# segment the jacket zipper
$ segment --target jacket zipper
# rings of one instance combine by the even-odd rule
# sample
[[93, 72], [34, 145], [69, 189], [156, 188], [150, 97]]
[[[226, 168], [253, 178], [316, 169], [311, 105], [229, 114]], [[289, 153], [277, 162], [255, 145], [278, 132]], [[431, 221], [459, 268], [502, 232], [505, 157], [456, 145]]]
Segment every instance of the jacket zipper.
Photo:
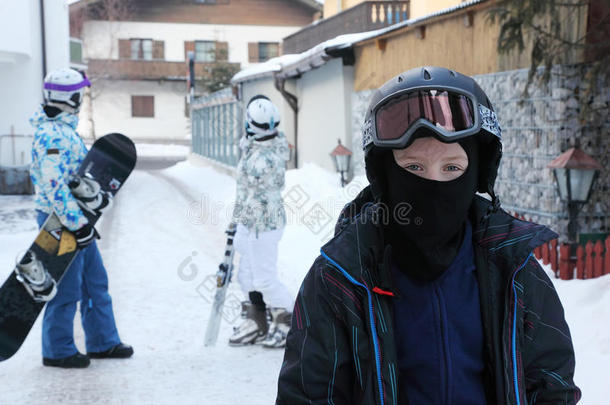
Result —
[[384, 404], [384, 394], [381, 373], [381, 366], [379, 345], [377, 335], [376, 327], [374, 319], [373, 301], [372, 300], [371, 292], [368, 287], [356, 280], [335, 261], [331, 258], [321, 249], [321, 255], [343, 274], [352, 284], [359, 286], [365, 289], [367, 293], [369, 306], [370, 327], [372, 336], [375, 355], [378, 387], [380, 398], [380, 403]]
[[520, 398], [518, 379], [517, 361], [516, 354], [516, 331], [517, 327], [516, 323], [517, 305], [517, 294], [515, 286], [515, 278], [517, 274], [527, 263], [533, 254], [530, 251], [530, 253], [525, 260], [513, 273], [511, 282], [511, 286], [513, 293], [513, 305], [511, 341], [511, 345], [513, 369], [513, 379], [515, 391], [516, 401], [516, 405], [521, 405]]
[[441, 368], [442, 369], [445, 385], [444, 395], [442, 403], [447, 405], [449, 397], [448, 393], [449, 387], [449, 376], [447, 356], [447, 349], [445, 345], [445, 337], [446, 325], [443, 325], [442, 306], [439, 294], [436, 285], [433, 290], [436, 300], [438, 308], [438, 321], [439, 323], [442, 353], [442, 358], [443, 364]]

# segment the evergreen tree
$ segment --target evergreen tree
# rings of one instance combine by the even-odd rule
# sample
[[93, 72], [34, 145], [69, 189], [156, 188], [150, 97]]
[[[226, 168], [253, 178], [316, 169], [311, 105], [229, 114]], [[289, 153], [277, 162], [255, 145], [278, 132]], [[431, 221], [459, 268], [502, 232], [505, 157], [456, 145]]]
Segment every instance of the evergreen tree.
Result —
[[[521, 54], [529, 49], [531, 62], [527, 82], [522, 95], [527, 98], [529, 87], [537, 77], [541, 85], [547, 85], [551, 76], [551, 69], [553, 65], [579, 62], [583, 61], [591, 63], [591, 67], [587, 72], [585, 79], [585, 88], [579, 95], [582, 114], [592, 113], [592, 101], [599, 84], [606, 86], [610, 76], [610, 0], [507, 0], [490, 10], [488, 17], [491, 22], [500, 24], [500, 32], [497, 45], [498, 52], [505, 55], [514, 52]], [[544, 67], [540, 76], [536, 74], [540, 66]], [[586, 26], [586, 32], [581, 27]]]

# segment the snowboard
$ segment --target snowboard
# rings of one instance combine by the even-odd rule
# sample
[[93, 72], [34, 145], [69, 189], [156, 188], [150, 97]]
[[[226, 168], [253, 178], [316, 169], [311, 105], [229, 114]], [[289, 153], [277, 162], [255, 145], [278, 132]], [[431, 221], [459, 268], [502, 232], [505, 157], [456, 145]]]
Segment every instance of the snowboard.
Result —
[[209, 318], [204, 340], [204, 346], [214, 346], [218, 337], [220, 324], [222, 319], [222, 312], [228, 287], [231, 280], [233, 269], [233, 265], [234, 249], [233, 242], [236, 232], [236, 222], [231, 222], [226, 230], [227, 238], [223, 262], [219, 266], [216, 276], [217, 282], [217, 287], [212, 304], [211, 314]]
[[[18, 262], [8, 278], [0, 288], [0, 361], [6, 360], [16, 353], [25, 340], [29, 332], [46, 302], [52, 299], [55, 294], [57, 284], [79, 252], [74, 234], [62, 225], [55, 213], [52, 213], [42, 226], [35, 240]], [[77, 175], [69, 180], [69, 186], [84, 214], [93, 226], [105, 210], [110, 207], [112, 200], [129, 176], [136, 163], [136, 149], [132, 141], [122, 134], [112, 133], [99, 138], [91, 147], [80, 166]]]

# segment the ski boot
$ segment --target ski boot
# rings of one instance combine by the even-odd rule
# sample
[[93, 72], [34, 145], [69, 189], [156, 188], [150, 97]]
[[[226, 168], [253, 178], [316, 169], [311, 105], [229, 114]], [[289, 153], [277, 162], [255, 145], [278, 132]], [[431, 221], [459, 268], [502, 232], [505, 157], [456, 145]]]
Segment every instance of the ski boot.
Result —
[[272, 322], [269, 332], [266, 338], [262, 343], [262, 346], [266, 348], [284, 348], [286, 344], [286, 338], [291, 326], [291, 320], [292, 314], [284, 308], [272, 308], [270, 311]]
[[82, 177], [76, 175], [71, 177], [68, 184], [78, 203], [81, 209], [88, 212], [98, 218], [102, 213], [112, 207], [113, 198], [111, 193], [106, 192], [102, 190], [100, 184], [92, 178], [86, 175]]
[[33, 252], [28, 251], [21, 261], [15, 266], [16, 279], [23, 284], [29, 295], [37, 302], [47, 302], [53, 299], [57, 292], [57, 283], [45, 268], [42, 263], [38, 260]]
[[238, 327], [234, 327], [234, 332], [229, 341], [229, 345], [234, 346], [239, 346], [260, 343], [265, 339], [269, 329], [266, 310], [262, 310], [258, 308], [250, 302], [248, 301], [242, 303], [242, 312], [244, 320]]

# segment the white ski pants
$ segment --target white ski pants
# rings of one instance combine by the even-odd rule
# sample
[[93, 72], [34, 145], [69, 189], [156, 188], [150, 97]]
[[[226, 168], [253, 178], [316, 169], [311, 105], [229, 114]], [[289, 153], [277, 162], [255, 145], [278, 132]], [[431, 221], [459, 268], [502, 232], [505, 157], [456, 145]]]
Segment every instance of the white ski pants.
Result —
[[258, 236], [242, 224], [238, 224], [234, 242], [234, 249], [241, 254], [237, 277], [241, 288], [247, 298], [250, 291], [260, 291], [263, 295], [263, 299], [268, 306], [284, 308], [291, 312], [294, 305], [294, 299], [285, 285], [279, 280], [277, 267], [278, 251], [278, 245], [283, 233], [283, 228], [265, 232], [259, 232]]

